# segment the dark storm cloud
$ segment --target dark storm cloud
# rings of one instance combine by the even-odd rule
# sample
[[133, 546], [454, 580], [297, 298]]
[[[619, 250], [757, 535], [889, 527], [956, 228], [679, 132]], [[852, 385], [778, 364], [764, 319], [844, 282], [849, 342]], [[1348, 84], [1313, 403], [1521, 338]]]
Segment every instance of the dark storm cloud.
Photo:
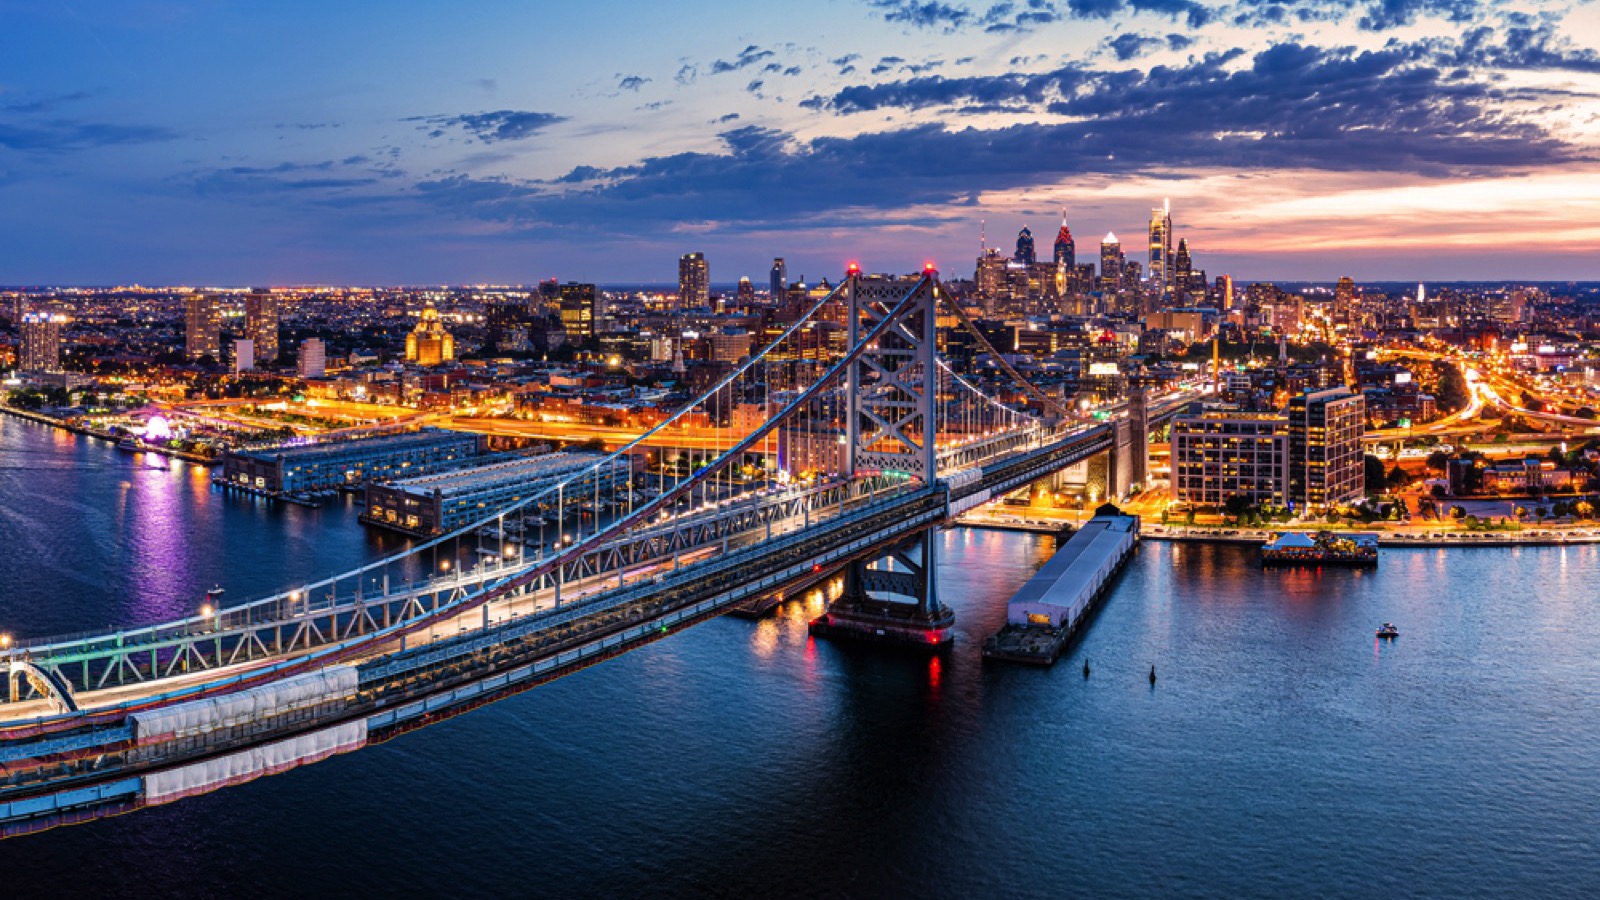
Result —
[[459, 128], [484, 143], [525, 139], [552, 125], [566, 121], [566, 117], [549, 113], [511, 110], [499, 110], [472, 114], [422, 116], [410, 117], [402, 121], [421, 122], [432, 137], [439, 137], [448, 133], [450, 129]]

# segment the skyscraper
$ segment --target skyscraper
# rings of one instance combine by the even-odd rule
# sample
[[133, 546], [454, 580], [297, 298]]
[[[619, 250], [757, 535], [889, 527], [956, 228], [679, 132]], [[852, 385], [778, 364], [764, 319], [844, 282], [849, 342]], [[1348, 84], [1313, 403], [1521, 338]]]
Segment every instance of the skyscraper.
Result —
[[561, 320], [568, 342], [575, 344], [580, 344], [595, 337], [596, 285], [587, 283], [568, 282], [560, 287], [561, 307]]
[[185, 299], [185, 357], [193, 363], [207, 357], [215, 361], [221, 362], [220, 329], [221, 313], [217, 296], [205, 294], [190, 294]]
[[755, 295], [753, 284], [748, 276], [741, 276], [736, 293], [736, 298], [739, 304], [746, 307], [754, 301]]
[[1114, 233], [1108, 233], [1100, 246], [1100, 289], [1107, 293], [1114, 293], [1119, 289], [1123, 274], [1122, 269], [1122, 253], [1120, 243]]
[[1153, 209], [1149, 229], [1149, 259], [1148, 274], [1150, 286], [1159, 298], [1167, 299], [1172, 290], [1173, 274], [1172, 234], [1170, 210], [1170, 201], [1164, 201], [1163, 207]]
[[1065, 210], [1063, 210], [1062, 222], [1054, 243], [1053, 258], [1058, 270], [1070, 270], [1076, 265], [1075, 244], [1067, 222]]
[[60, 360], [61, 331], [66, 317], [41, 311], [24, 313], [20, 321], [21, 341], [19, 367], [22, 371], [32, 373], [56, 373], [62, 371]]
[[309, 338], [301, 343], [297, 365], [297, 371], [300, 378], [305, 379], [319, 379], [326, 376], [326, 347], [324, 341], [318, 338]]
[[1194, 290], [1194, 276], [1191, 257], [1186, 238], [1179, 241], [1174, 263], [1174, 287], [1172, 292], [1173, 300], [1180, 305], [1187, 302], [1188, 298]]
[[1030, 266], [1036, 262], [1035, 242], [1029, 228], [1025, 226], [1019, 231], [1016, 241], [1016, 248], [1013, 261], [1020, 264]]
[[[709, 305], [709, 273], [708, 262], [702, 252], [691, 252], [680, 257], [679, 270], [679, 309], [703, 307]], [[565, 288], [563, 288], [563, 301], [565, 304]]]
[[776, 257], [773, 262], [770, 272], [769, 284], [770, 298], [773, 303], [781, 303], [784, 299], [788, 286], [787, 272], [785, 260], [781, 257]]
[[279, 303], [277, 297], [267, 292], [252, 292], [245, 297], [246, 337], [253, 342], [255, 363], [271, 364], [279, 356]]

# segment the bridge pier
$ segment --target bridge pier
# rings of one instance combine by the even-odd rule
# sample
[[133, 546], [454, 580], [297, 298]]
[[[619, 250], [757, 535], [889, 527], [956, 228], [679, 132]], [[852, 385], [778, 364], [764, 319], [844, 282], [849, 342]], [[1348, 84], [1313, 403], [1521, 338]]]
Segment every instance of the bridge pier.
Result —
[[1107, 477], [1108, 500], [1126, 498], [1135, 487], [1146, 487], [1149, 481], [1149, 431], [1148, 396], [1144, 388], [1137, 388], [1130, 392], [1128, 403], [1128, 417], [1114, 420], [1112, 447], [1109, 454]]
[[842, 595], [830, 605], [826, 613], [809, 624], [809, 632], [814, 635], [937, 650], [948, 647], [953, 638], [954, 613], [938, 600], [936, 582], [936, 528], [926, 528], [881, 555], [851, 562], [844, 569], [845, 583]]

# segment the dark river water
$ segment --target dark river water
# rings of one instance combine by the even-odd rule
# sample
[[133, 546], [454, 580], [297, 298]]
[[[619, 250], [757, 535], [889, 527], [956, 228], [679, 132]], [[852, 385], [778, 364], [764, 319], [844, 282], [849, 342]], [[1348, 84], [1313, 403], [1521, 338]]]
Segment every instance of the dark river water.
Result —
[[[943, 534], [940, 591], [959, 616], [955, 650], [936, 660], [809, 639], [804, 628], [818, 601], [792, 603], [768, 621], [716, 620], [586, 671], [352, 755], [159, 808], [0, 843], [0, 896], [1076, 897], [1600, 896], [1600, 616], [1600, 548], [1386, 550], [1378, 571], [1262, 571], [1249, 549], [1145, 543], [1081, 644], [1053, 670], [981, 664], [980, 641], [1003, 622], [1005, 600], [1052, 552], [1050, 538], [962, 529]], [[235, 602], [393, 549], [364, 531], [349, 508], [285, 509], [215, 492], [203, 471], [0, 416], [0, 628], [21, 636], [148, 621], [191, 611], [214, 582]], [[1377, 645], [1372, 629], [1390, 619], [1404, 631], [1393, 645]]]

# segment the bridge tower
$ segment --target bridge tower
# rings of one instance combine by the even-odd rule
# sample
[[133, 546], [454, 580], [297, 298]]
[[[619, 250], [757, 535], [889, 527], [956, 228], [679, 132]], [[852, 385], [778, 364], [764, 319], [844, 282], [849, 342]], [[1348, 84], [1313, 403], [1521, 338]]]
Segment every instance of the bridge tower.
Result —
[[[847, 368], [845, 471], [851, 475], [879, 472], [915, 479], [931, 490], [937, 483], [937, 417], [935, 413], [939, 381], [936, 357], [937, 309], [942, 289], [932, 268], [923, 275], [903, 278], [865, 277], [852, 272], [844, 288], [849, 346], [854, 346], [914, 289], [898, 328], [888, 333]], [[811, 623], [811, 633], [927, 647], [946, 646], [952, 637], [953, 612], [938, 601], [936, 586], [936, 527], [930, 527], [857, 559], [844, 567], [845, 589], [825, 615]]]

